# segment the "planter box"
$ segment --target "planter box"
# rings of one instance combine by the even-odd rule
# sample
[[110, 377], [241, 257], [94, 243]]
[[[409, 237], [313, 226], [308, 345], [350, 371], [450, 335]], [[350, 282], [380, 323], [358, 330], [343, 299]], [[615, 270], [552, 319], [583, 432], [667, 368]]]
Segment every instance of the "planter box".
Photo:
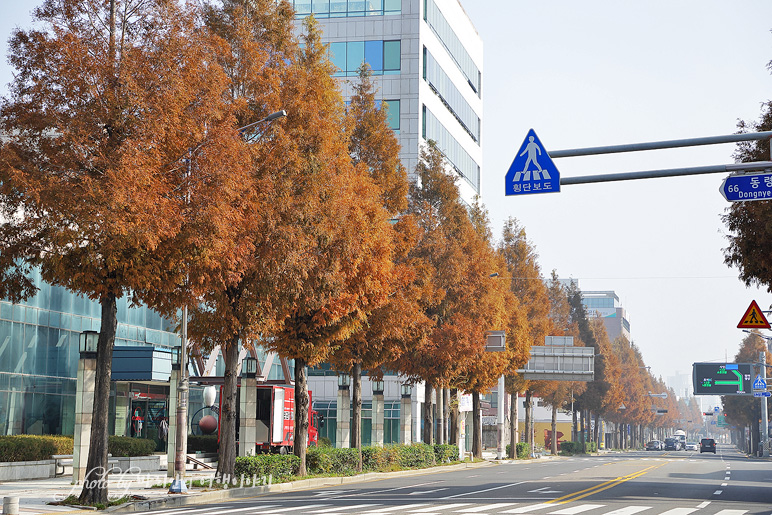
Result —
[[111, 473], [135, 473], [156, 472], [162, 469], [161, 464], [161, 458], [164, 458], [164, 466], [166, 455], [157, 455], [134, 457], [112, 457], [110, 462], [117, 462]]
[[5, 481], [13, 481], [31, 479], [45, 479], [55, 477], [55, 460], [51, 460], [17, 462], [6, 462], [0, 463], [0, 482]]

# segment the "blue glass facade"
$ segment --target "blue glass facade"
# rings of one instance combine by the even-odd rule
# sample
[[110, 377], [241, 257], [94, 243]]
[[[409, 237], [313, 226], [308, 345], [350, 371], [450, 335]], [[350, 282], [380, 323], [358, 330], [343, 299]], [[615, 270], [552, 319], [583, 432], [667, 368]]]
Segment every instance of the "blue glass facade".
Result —
[[[73, 434], [79, 333], [86, 330], [98, 331], [100, 327], [100, 307], [98, 303], [72, 293], [61, 287], [48, 285], [38, 277], [34, 277], [40, 289], [35, 296], [20, 305], [0, 300], [0, 407], [0, 434]], [[170, 323], [148, 308], [142, 307], [131, 307], [125, 298], [118, 301], [118, 317], [119, 323], [115, 346], [142, 346], [168, 352], [172, 346], [179, 346], [179, 338]]]

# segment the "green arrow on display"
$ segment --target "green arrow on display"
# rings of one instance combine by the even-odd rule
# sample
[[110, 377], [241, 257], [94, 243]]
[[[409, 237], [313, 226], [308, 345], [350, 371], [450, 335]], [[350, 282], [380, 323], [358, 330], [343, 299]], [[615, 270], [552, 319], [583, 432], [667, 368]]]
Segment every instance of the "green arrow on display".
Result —
[[741, 373], [736, 370], [731, 371], [737, 376], [737, 380], [729, 381], [717, 380], [713, 383], [716, 385], [733, 385], [737, 386], [738, 393], [744, 393], [743, 386], [743, 378]]

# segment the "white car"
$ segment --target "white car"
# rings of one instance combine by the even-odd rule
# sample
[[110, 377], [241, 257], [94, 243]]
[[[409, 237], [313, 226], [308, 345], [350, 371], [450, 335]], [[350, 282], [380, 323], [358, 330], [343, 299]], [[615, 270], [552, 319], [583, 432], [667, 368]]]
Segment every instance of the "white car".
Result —
[[685, 448], [685, 450], [690, 451], [698, 451], [699, 449], [699, 444], [692, 442], [687, 442]]

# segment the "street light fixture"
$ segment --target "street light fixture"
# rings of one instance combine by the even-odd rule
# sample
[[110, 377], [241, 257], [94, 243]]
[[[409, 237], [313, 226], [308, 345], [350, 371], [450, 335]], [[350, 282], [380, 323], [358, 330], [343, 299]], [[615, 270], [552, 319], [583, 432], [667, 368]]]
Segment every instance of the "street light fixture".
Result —
[[339, 374], [338, 377], [338, 384], [339, 390], [345, 390], [349, 389], [350, 383], [350, 376], [347, 374]]
[[379, 380], [372, 381], [372, 385], [373, 393], [376, 394], [383, 394], [385, 386], [383, 379]]
[[410, 398], [412, 395], [412, 385], [403, 383], [400, 387], [401, 395], [402, 398]]
[[256, 376], [257, 366], [257, 362], [256, 358], [252, 357], [245, 357], [242, 363], [242, 376], [246, 378], [253, 378]]
[[95, 357], [97, 353], [99, 332], [88, 330], [82, 332], [79, 336], [79, 349], [81, 357]]

